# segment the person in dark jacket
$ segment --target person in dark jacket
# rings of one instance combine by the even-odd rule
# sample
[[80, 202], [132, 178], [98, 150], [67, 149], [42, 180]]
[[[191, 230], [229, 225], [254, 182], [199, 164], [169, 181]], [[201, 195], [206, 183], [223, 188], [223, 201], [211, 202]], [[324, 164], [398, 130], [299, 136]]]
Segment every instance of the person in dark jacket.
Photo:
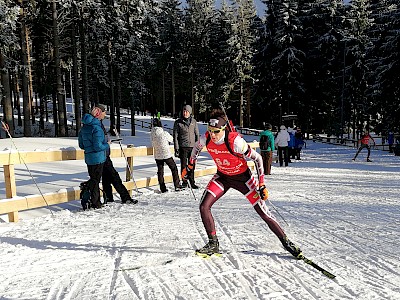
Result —
[[90, 114], [85, 114], [82, 119], [82, 123], [83, 125], [79, 133], [78, 138], [79, 147], [84, 150], [85, 163], [87, 164], [88, 171], [90, 179], [88, 185], [91, 192], [92, 206], [95, 208], [101, 208], [102, 204], [100, 200], [100, 194], [99, 185], [103, 170], [103, 167], [106, 160], [106, 152], [109, 148], [109, 145], [105, 137], [101, 124], [101, 120], [105, 118], [106, 112], [102, 108], [95, 106]]
[[[173, 132], [174, 146], [175, 157], [180, 157], [181, 172], [185, 169], [188, 164], [189, 159], [193, 148], [195, 144], [199, 138], [199, 131], [198, 127], [197, 122], [192, 115], [192, 107], [189, 105], [184, 105], [182, 113], [182, 117], [177, 119], [174, 124]], [[194, 177], [194, 173], [193, 171], [188, 179], [190, 182], [192, 188], [196, 189], [199, 187], [195, 184]], [[182, 185], [183, 187], [187, 186], [187, 180], [182, 178]]]
[[393, 153], [394, 151], [394, 146], [393, 148], [394, 140], [394, 135], [393, 131], [389, 130], [388, 135], [388, 141], [389, 149], [389, 153]]
[[[115, 168], [110, 158], [110, 149], [106, 149], [106, 159], [103, 168], [102, 176], [102, 180], [103, 190], [106, 195], [107, 202], [114, 202], [112, 190], [112, 185], [120, 196], [122, 203], [126, 203], [130, 202], [134, 204], [138, 203], [138, 200], [132, 199], [127, 189], [123, 184], [119, 174]], [[108, 137], [107, 132], [102, 122], [101, 121], [101, 126], [105, 135], [105, 139], [108, 143]], [[98, 105], [101, 109], [105, 111], [105, 107], [101, 105]]]

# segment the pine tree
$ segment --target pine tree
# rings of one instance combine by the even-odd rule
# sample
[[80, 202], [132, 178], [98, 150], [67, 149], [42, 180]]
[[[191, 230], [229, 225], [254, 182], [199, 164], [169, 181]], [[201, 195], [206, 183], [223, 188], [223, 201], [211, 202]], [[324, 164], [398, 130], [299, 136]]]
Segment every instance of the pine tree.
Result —
[[347, 18], [350, 23], [350, 38], [347, 47], [349, 54], [348, 65], [350, 70], [349, 75], [349, 83], [352, 88], [348, 90], [350, 102], [355, 113], [354, 117], [356, 120], [353, 125], [358, 127], [360, 131], [369, 126], [370, 116], [372, 112], [370, 111], [371, 103], [366, 94], [367, 86], [367, 76], [368, 72], [366, 60], [366, 53], [369, 42], [370, 42], [367, 33], [370, 27], [370, 21], [369, 16], [370, 14], [368, 2], [367, 0], [353, 0], [351, 3]]
[[[212, 0], [189, 0], [187, 2], [188, 6], [185, 12], [185, 24], [184, 39], [185, 43], [184, 48], [185, 54], [183, 63], [189, 70], [193, 77], [193, 85], [192, 89], [193, 97], [193, 101], [199, 105], [198, 111], [202, 112], [206, 110], [208, 106], [207, 105], [210, 87], [213, 84], [210, 75], [210, 65], [209, 58], [213, 56], [213, 52], [210, 47], [211, 32], [212, 24], [216, 17], [216, 12]], [[192, 108], [196, 111], [195, 107]]]
[[239, 92], [239, 125], [244, 126], [244, 112], [247, 115], [246, 124], [250, 126], [250, 119], [251, 115], [250, 110], [250, 84], [252, 87], [252, 79], [254, 48], [256, 39], [255, 35], [255, 31], [253, 27], [253, 23], [256, 17], [256, 12], [254, 2], [246, 0], [235, 0], [233, 4], [234, 6], [234, 11], [232, 27], [232, 35], [228, 42], [232, 49], [232, 57], [231, 59], [236, 69], [235, 71], [236, 77], [233, 86], [238, 88]]
[[272, 41], [277, 49], [277, 54], [272, 60], [271, 65], [272, 73], [274, 74], [273, 85], [277, 99], [281, 105], [284, 113], [292, 114], [299, 108], [304, 95], [304, 84], [303, 77], [305, 56], [303, 51], [298, 48], [298, 42], [301, 38], [301, 34], [302, 26], [297, 16], [298, 12], [298, 8], [297, 1], [291, 0], [283, 0], [277, 7], [277, 22], [276, 31]]
[[[175, 113], [176, 105], [176, 76], [179, 71], [183, 56], [182, 50], [183, 46], [182, 35], [183, 37], [183, 12], [180, 7], [180, 2], [176, 0], [166, 0], [161, 2], [159, 18], [159, 46], [155, 48], [156, 58], [158, 70], [156, 71], [157, 75], [161, 73], [162, 89], [162, 112], [165, 113], [170, 110], [174, 116]], [[166, 82], [170, 82], [171, 94], [168, 98], [171, 105], [167, 105], [166, 101], [167, 97], [166, 93], [166, 89], [169, 91], [170, 89], [166, 87]]]
[[400, 14], [400, 7], [397, 1], [389, 0], [379, 1], [371, 1], [371, 17], [373, 21], [369, 33], [372, 43], [368, 53], [369, 77], [369, 82], [368, 97], [373, 100], [374, 113], [383, 118], [376, 120], [376, 125], [384, 135], [387, 130], [393, 130], [397, 127], [400, 120], [400, 96], [398, 82], [399, 82], [400, 56], [399, 50], [400, 40], [399, 29], [400, 31], [400, 24], [399, 20]]

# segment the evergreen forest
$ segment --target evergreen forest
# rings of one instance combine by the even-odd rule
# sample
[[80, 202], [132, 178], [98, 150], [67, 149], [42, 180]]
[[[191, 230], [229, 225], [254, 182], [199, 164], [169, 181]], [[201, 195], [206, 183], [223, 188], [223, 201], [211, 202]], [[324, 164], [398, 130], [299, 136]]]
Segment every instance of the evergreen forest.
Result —
[[[207, 120], [211, 108], [223, 104], [234, 124], [243, 127], [262, 128], [264, 121], [279, 126], [295, 114], [297, 126], [310, 133], [344, 134], [352, 139], [357, 131], [369, 129], [383, 135], [389, 130], [400, 131], [400, 0], [353, 0], [346, 4], [338, 0], [261, 0], [265, 5], [265, 15], [257, 15], [254, 0], [221, 1], [217, 6], [213, 0], [187, 0], [184, 4], [177, 0], [0, 0], [0, 92], [3, 121], [8, 124], [12, 135], [19, 126], [24, 136], [35, 136], [33, 125], [39, 128], [39, 135], [45, 135], [45, 125], [50, 119], [55, 126], [55, 136], [75, 136], [80, 129], [82, 115], [97, 103], [107, 104], [111, 129], [119, 131], [121, 124], [120, 110], [147, 112], [177, 117], [184, 104], [191, 104], [196, 120]], [[70, 116], [66, 108], [66, 99], [74, 99], [73, 126], [68, 122]]]

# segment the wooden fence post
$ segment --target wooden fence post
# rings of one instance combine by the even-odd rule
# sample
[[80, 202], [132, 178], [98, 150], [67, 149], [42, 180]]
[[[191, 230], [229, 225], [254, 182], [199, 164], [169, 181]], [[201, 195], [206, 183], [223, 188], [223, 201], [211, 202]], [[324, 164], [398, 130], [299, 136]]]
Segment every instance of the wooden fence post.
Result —
[[[131, 173], [131, 171], [133, 175], [133, 156], [129, 156], [131, 157], [126, 157], [126, 164], [127, 162], [126, 171], [126, 181], [129, 182], [132, 178]], [[127, 148], [133, 148], [133, 145], [128, 143]], [[128, 191], [131, 197], [132, 197], [132, 190], [130, 190]]]
[[7, 198], [11, 198], [15, 197], [17, 193], [16, 190], [15, 174], [14, 165], [3, 165], [4, 171], [4, 178], [5, 182], [6, 196]]
[[[8, 198], [12, 198], [16, 196], [17, 195], [15, 177], [15, 172], [14, 165], [3, 165], [4, 171], [4, 176], [6, 193], [6, 197]], [[18, 222], [19, 218], [18, 211], [13, 211], [15, 212], [9, 212], [8, 215], [9, 222]]]

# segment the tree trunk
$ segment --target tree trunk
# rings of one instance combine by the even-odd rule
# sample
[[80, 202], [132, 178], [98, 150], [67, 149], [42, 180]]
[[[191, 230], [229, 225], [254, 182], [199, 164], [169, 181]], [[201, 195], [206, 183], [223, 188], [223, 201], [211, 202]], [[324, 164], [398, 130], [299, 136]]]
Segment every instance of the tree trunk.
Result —
[[31, 115], [31, 100], [29, 90], [29, 82], [30, 56], [29, 49], [28, 32], [27, 27], [25, 21], [25, 10], [23, 6], [23, 2], [20, 0], [21, 11], [20, 9], [21, 15], [21, 44], [22, 66], [22, 83], [23, 105], [23, 114], [24, 118], [23, 122], [24, 132], [24, 136], [28, 137], [32, 136], [32, 131], [30, 119]]
[[75, 22], [73, 22], [72, 38], [73, 56], [73, 89], [75, 109], [74, 110], [76, 126], [76, 135], [77, 137], [81, 127], [81, 119], [82, 115], [81, 108], [81, 96], [79, 86], [79, 82], [78, 59], [78, 41], [77, 39], [78, 29]]
[[[172, 61], [171, 65], [171, 69], [172, 83], [172, 106], [173, 104], [172, 113], [172, 117], [175, 118], [176, 109], [176, 105], [175, 84], [175, 78], [174, 65]], [[193, 107], [192, 108], [193, 110]]]
[[117, 75], [117, 89], [116, 108], [116, 128], [118, 133], [120, 133], [121, 124], [120, 120], [121, 118], [120, 109], [122, 97], [121, 83], [121, 79], [119, 75]]
[[251, 95], [250, 81], [249, 79], [247, 86], [247, 91], [246, 95], [247, 101], [246, 99], [247, 117], [247, 126], [250, 128], [252, 126], [251, 121], [251, 99], [250, 101]]
[[56, 96], [58, 104], [58, 136], [62, 137], [67, 136], [67, 132], [65, 124], [66, 120], [65, 107], [65, 92], [63, 88], [62, 71], [61, 73], [60, 58], [59, 48], [60, 46], [59, 39], [59, 35], [57, 15], [57, 2], [54, 0], [52, 2], [53, 30], [54, 45], [53, 43], [54, 50], [54, 56], [56, 79]]
[[240, 127], [243, 127], [243, 107], [244, 103], [243, 86], [243, 81], [244, 80], [240, 79], [240, 98], [239, 115], [239, 123]]
[[13, 72], [12, 81], [13, 90], [14, 98], [14, 108], [17, 110], [18, 120], [17, 124], [18, 126], [22, 126], [21, 106], [20, 103], [20, 94], [18, 78], [18, 72], [12, 71]]
[[87, 56], [86, 45], [85, 30], [84, 21], [85, 20], [81, 19], [80, 24], [80, 44], [81, 48], [82, 80], [82, 85], [83, 107], [83, 114], [88, 113], [89, 113], [90, 109], [89, 89], [88, 82], [88, 73]]
[[12, 136], [14, 132], [13, 111], [10, 84], [10, 79], [9, 72], [6, 66], [5, 62], [5, 58], [2, 52], [0, 50], [0, 66], [1, 78], [1, 82], [3, 89], [2, 94], [3, 98], [2, 101], [4, 104], [3, 109], [4, 115], [4, 119], [5, 123], [9, 126], [9, 131]]
[[115, 127], [115, 105], [114, 80], [114, 72], [112, 59], [111, 55], [111, 43], [110, 41], [108, 45], [109, 49], [109, 61], [110, 81], [110, 96], [111, 100], [110, 107], [110, 131], [111, 135], [115, 135], [114, 131]]
[[165, 72], [163, 69], [162, 74], [162, 95], [163, 103], [162, 112], [165, 116], [167, 114], [166, 109], [166, 103], [165, 86]]
[[136, 112], [135, 103], [134, 94], [132, 91], [131, 110], [131, 135], [133, 136], [137, 135], [135, 133], [135, 110]]
[[55, 88], [53, 86], [52, 96], [53, 108], [52, 112], [53, 116], [53, 120], [55, 131], [55, 136], [58, 136], [59, 130], [58, 131], [59, 126], [58, 119], [58, 115], [57, 110], [58, 112], [57, 105], [57, 93]]

